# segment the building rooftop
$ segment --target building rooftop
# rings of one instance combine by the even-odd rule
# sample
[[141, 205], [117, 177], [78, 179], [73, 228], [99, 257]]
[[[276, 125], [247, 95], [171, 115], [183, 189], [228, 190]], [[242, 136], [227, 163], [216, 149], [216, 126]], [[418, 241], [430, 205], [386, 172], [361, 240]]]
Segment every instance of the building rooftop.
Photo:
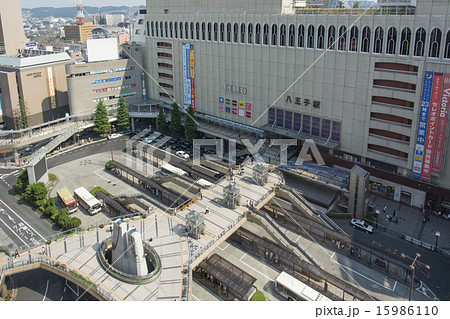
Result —
[[70, 56], [66, 53], [57, 53], [53, 54], [45, 55], [19, 58], [13, 57], [0, 56], [0, 65], [15, 67], [19, 68], [24, 67], [33, 66], [43, 64], [59, 62], [67, 61], [71, 60]]

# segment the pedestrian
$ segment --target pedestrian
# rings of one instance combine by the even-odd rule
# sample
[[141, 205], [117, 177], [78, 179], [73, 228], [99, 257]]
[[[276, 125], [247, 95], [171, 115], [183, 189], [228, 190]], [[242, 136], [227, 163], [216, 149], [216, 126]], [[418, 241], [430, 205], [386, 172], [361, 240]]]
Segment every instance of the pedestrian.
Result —
[[387, 208], [386, 204], [383, 209], [383, 213], [386, 213]]
[[254, 162], [254, 158], [252, 157], [251, 157], [251, 162], [252, 166]]
[[46, 252], [46, 251], [45, 247], [42, 247], [42, 255], [47, 255]]
[[15, 252], [14, 257], [20, 257], [20, 255], [18, 249], [16, 249]]
[[202, 199], [202, 193], [200, 191], [200, 199]]
[[396, 215], [396, 212], [394, 208], [393, 213], [393, 217], [397, 216]]

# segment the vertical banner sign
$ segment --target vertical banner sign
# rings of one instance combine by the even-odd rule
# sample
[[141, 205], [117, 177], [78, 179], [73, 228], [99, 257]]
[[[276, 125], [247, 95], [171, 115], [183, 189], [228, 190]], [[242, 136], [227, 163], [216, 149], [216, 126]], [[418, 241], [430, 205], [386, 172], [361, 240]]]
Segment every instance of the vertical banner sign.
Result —
[[186, 67], [187, 73], [185, 81], [186, 81], [187, 91], [187, 106], [186, 108], [190, 106], [191, 104], [191, 78], [190, 55], [190, 44], [186, 44], [185, 48], [186, 54]]
[[187, 95], [188, 95], [186, 79], [187, 79], [187, 71], [186, 56], [186, 52], [185, 48], [186, 44], [183, 44], [182, 47], [182, 56], [183, 62], [182, 60], [183, 66], [183, 80], [184, 98], [183, 102], [184, 104], [184, 109], [187, 109], [188, 107], [188, 100]]
[[433, 159], [432, 172], [437, 174], [441, 174], [441, 169], [444, 153], [445, 135], [446, 135], [448, 119], [450, 94], [450, 74], [445, 74], [443, 81], [443, 88], [442, 95], [440, 103], [439, 115], [439, 119], [437, 128], [435, 146], [435, 150]]
[[432, 85], [433, 83], [433, 72], [426, 71], [424, 77], [422, 95], [418, 125], [418, 130], [417, 134], [415, 151], [414, 156], [413, 168], [412, 177], [417, 179], [421, 178], [422, 167], [423, 161], [424, 149], [427, 127], [429, 106], [430, 102]]
[[191, 79], [190, 77], [191, 85], [191, 105], [194, 110], [195, 110], [195, 92], [194, 73], [194, 45], [191, 44], [190, 47], [190, 73]]
[[429, 114], [427, 135], [425, 144], [425, 148], [423, 164], [421, 180], [429, 182], [431, 178], [432, 160], [433, 152], [435, 143], [436, 135], [436, 130], [439, 110], [439, 106], [441, 97], [443, 74], [441, 73], [435, 73], [434, 77]]
[[48, 78], [48, 83], [50, 102], [50, 108], [52, 109], [56, 108], [56, 100], [55, 89], [53, 73], [51, 66], [47, 68]]

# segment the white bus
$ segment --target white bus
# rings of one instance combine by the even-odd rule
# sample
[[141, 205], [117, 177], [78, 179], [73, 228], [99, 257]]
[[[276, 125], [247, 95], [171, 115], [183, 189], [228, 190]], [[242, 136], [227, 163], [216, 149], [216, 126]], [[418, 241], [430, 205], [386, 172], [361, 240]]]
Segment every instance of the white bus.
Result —
[[58, 189], [57, 194], [60, 200], [64, 206], [68, 211], [68, 215], [69, 214], [76, 212], [78, 208], [78, 204], [77, 203], [70, 193], [66, 188], [63, 188], [59, 190]]
[[90, 193], [83, 187], [81, 187], [74, 190], [74, 196], [75, 198], [81, 206], [85, 208], [91, 215], [94, 215], [98, 213], [101, 209], [101, 202]]
[[278, 276], [275, 281], [275, 289], [277, 292], [288, 300], [311, 301], [331, 301], [331, 300], [317, 291], [310, 287], [305, 284], [294, 277], [283, 271]]

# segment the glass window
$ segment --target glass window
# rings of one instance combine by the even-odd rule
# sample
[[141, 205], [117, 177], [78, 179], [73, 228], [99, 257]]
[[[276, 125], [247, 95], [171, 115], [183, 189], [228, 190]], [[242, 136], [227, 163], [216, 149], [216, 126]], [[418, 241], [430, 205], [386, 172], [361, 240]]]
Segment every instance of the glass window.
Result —
[[300, 131], [301, 127], [301, 121], [302, 117], [301, 113], [294, 113], [294, 123], [293, 128], [296, 132]]
[[274, 108], [270, 108], [269, 110], [268, 119], [268, 123], [269, 125], [273, 125], [275, 121], [275, 110]]
[[321, 122], [320, 118], [316, 117], [312, 117], [312, 127], [311, 134], [315, 136], [319, 136], [320, 132], [320, 122]]
[[285, 114], [285, 123], [284, 127], [287, 129], [291, 130], [292, 128], [292, 112], [290, 111], [286, 111]]
[[321, 24], [318, 28], [317, 46], [317, 49], [324, 49], [324, 45], [325, 31], [325, 27], [322, 25]]
[[383, 43], [383, 37], [384, 33], [383, 28], [379, 27], [378, 26], [375, 30], [374, 39], [374, 48], [373, 52], [376, 53], [382, 53]]
[[332, 25], [331, 25], [328, 30], [328, 49], [330, 50], [334, 50], [335, 48], [335, 35], [336, 31], [334, 26]]
[[338, 48], [339, 51], [346, 51], [346, 44], [347, 30], [345, 26], [341, 26], [339, 29], [339, 33]]
[[369, 27], [367, 26], [363, 28], [362, 35], [362, 39], [361, 48], [361, 52], [366, 52], [366, 53], [370, 52], [371, 31]]
[[331, 138], [333, 141], [340, 142], [341, 127], [341, 123], [336, 121], [333, 121], [332, 131], [332, 135]]
[[349, 51], [356, 52], [358, 51], [358, 36], [359, 32], [358, 31], [358, 27], [354, 26], [351, 28], [350, 37], [350, 44]]
[[424, 28], [419, 28], [416, 33], [415, 41], [414, 56], [424, 56], [424, 46], [426, 38], [426, 33]]
[[411, 34], [411, 30], [407, 27], [402, 30], [400, 48], [400, 55], [407, 56], [409, 55], [410, 49]]
[[389, 54], [395, 54], [396, 52], [396, 51], [397, 31], [395, 27], [390, 27], [392, 28], [389, 28], [387, 36], [387, 49], [386, 53]]
[[310, 134], [311, 120], [311, 116], [307, 115], [303, 115], [303, 119], [302, 132], [308, 134]]
[[295, 27], [294, 25], [290, 25], [289, 30], [289, 44], [287, 44], [291, 47], [294, 47], [295, 45]]
[[331, 125], [331, 121], [327, 119], [322, 119], [322, 122], [321, 137], [327, 139], [330, 135]]
[[430, 40], [429, 57], [438, 58], [439, 56], [440, 47], [442, 34], [441, 30], [437, 28], [434, 28], [431, 33]]
[[298, 29], [298, 39], [297, 43], [298, 47], [304, 47], [304, 43], [305, 29], [303, 25], [300, 25]]
[[284, 125], [284, 110], [278, 109], [277, 108], [276, 117], [276, 126], [281, 127], [285, 126]]
[[308, 36], [307, 47], [310, 48], [314, 48], [314, 32], [315, 32], [313, 24], [308, 27]]

